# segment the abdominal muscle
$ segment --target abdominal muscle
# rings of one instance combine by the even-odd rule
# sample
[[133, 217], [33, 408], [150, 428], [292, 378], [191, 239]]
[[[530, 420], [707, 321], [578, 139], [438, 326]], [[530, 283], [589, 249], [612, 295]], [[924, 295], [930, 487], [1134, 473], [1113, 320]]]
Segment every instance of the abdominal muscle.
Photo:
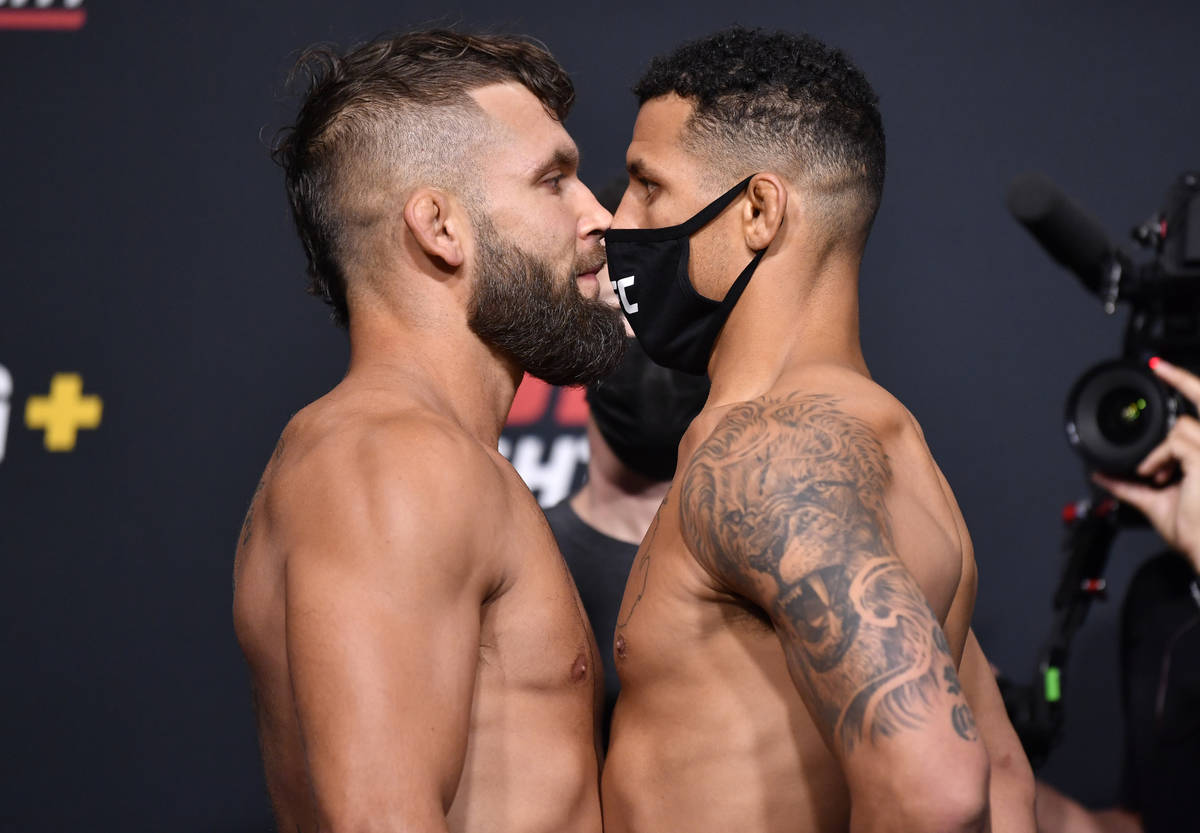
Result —
[[[606, 833], [652, 833], [681, 829], [697, 833], [738, 830], [756, 833], [845, 829], [848, 824], [849, 799], [839, 766], [826, 747], [788, 676], [781, 647], [773, 631], [754, 621], [742, 621], [733, 613], [734, 622], [687, 651], [692, 658], [674, 657], [637, 670], [623, 688], [615, 710], [611, 743], [601, 785]], [[664, 656], [647, 643], [654, 616], [649, 615], [639, 624], [635, 616], [622, 635], [629, 640], [630, 661], [643, 652]], [[639, 671], [654, 679], [654, 686], [638, 686]]]
[[460, 784], [447, 818], [450, 831], [527, 831], [599, 833], [601, 826], [597, 788], [598, 764], [595, 750], [591, 709], [581, 709], [577, 692], [532, 689], [488, 690], [487, 677], [498, 672], [481, 664], [479, 686], [472, 714], [471, 731]]
[[[598, 765], [593, 743], [592, 710], [581, 702], [579, 690], [506, 687], [501, 671], [485, 667], [481, 661], [463, 769], [446, 819], [449, 831], [468, 833], [559, 833], [600, 833], [601, 825], [597, 785]], [[282, 702], [277, 709], [259, 709], [259, 725], [269, 786], [281, 831], [316, 831], [317, 823], [297, 726], [291, 718], [278, 727], [266, 718], [271, 714], [291, 715]]]
[[[475, 833], [482, 831], [533, 833], [567, 831], [601, 833], [600, 810], [596, 787], [598, 767], [591, 741], [590, 708], [580, 720], [579, 699], [566, 692], [505, 691], [482, 678], [476, 696], [465, 764], [447, 818], [448, 830]], [[269, 786], [281, 831], [310, 831], [318, 828], [296, 725], [291, 720], [286, 727], [271, 726], [260, 709], [260, 737], [264, 748]], [[489, 676], [481, 669], [481, 678]]]

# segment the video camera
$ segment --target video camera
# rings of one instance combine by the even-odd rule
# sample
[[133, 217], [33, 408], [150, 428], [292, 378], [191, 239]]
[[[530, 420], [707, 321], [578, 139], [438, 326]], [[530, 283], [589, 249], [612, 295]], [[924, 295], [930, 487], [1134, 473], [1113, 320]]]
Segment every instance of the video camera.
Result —
[[1164, 385], [1146, 366], [1147, 359], [1155, 355], [1194, 371], [1200, 369], [1200, 171], [1183, 172], [1166, 193], [1164, 208], [1131, 231], [1133, 240], [1154, 254], [1150, 261], [1138, 264], [1110, 243], [1101, 225], [1040, 174], [1020, 176], [1010, 185], [1007, 201], [1010, 211], [1056, 261], [1074, 273], [1088, 290], [1100, 298], [1107, 313], [1113, 314], [1121, 301], [1133, 308], [1126, 329], [1122, 357], [1093, 366], [1074, 384], [1068, 397], [1065, 424], [1068, 440], [1090, 468], [1118, 477], [1131, 477], [1141, 459], [1164, 439], [1178, 415], [1193, 410], [1189, 402]]
[[[1068, 397], [1065, 422], [1068, 440], [1090, 468], [1119, 477], [1131, 477], [1142, 459], [1164, 439], [1179, 414], [1192, 409], [1191, 403], [1158, 380], [1146, 363], [1154, 355], [1193, 370], [1200, 369], [1200, 172], [1186, 172], [1168, 189], [1164, 208], [1133, 230], [1133, 239], [1154, 256], [1140, 265], [1110, 243], [1100, 224], [1040, 175], [1025, 175], [1011, 183], [1007, 199], [1009, 209], [1054, 259], [1074, 273], [1111, 315], [1122, 301], [1132, 306], [1121, 357], [1092, 367], [1074, 384]], [[1064, 718], [1063, 699], [1070, 645], [1096, 599], [1104, 597], [1107, 584], [1103, 577], [1113, 541], [1120, 529], [1144, 522], [1139, 513], [1095, 489], [1090, 498], [1067, 505], [1062, 516], [1067, 528], [1061, 574], [1052, 602], [1053, 624], [1030, 685], [1001, 680], [1001, 689], [1010, 718], [1035, 769], [1043, 763], [1059, 737]]]

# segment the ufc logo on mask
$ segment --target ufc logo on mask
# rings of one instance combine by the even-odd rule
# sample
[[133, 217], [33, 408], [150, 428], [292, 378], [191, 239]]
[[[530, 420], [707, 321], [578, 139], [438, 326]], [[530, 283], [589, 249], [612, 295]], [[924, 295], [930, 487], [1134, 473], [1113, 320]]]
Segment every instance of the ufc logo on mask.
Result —
[[635, 284], [635, 276], [631, 276], [617, 280], [615, 283], [622, 306], [626, 314], [632, 314], [637, 313], [639, 307], [636, 302], [631, 304], [628, 299], [626, 292], [626, 288]]

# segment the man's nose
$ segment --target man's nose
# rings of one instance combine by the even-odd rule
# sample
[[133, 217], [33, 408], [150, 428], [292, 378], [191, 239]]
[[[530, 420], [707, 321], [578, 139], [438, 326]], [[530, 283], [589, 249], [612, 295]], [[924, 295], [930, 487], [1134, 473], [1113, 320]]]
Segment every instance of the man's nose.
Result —
[[608, 229], [612, 225], [613, 217], [598, 201], [590, 189], [584, 185], [578, 235], [582, 238], [595, 237], [601, 237]]
[[619, 229], [624, 228], [638, 228], [637, 224], [631, 220], [632, 214], [631, 212], [632, 200], [630, 189], [626, 188], [612, 218], [611, 227]]

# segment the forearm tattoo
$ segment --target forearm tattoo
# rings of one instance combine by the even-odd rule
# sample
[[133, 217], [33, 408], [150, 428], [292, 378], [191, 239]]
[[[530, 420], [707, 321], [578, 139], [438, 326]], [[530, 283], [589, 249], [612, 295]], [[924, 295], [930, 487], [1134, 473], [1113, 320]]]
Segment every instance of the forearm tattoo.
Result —
[[[874, 742], [937, 719], [948, 721], [963, 739], [974, 740], [974, 724], [962, 694], [945, 636], [918, 585], [895, 554], [890, 517], [883, 498], [893, 476], [883, 446], [866, 423], [841, 411], [838, 400], [830, 396], [794, 394], [782, 399], [760, 399], [734, 407], [695, 454], [685, 471], [680, 498], [683, 538], [703, 565], [736, 592], [761, 604], [776, 625], [795, 684], [806, 690], [825, 732], [848, 753], [863, 741]], [[953, 705], [948, 711], [940, 692], [945, 692]]]

